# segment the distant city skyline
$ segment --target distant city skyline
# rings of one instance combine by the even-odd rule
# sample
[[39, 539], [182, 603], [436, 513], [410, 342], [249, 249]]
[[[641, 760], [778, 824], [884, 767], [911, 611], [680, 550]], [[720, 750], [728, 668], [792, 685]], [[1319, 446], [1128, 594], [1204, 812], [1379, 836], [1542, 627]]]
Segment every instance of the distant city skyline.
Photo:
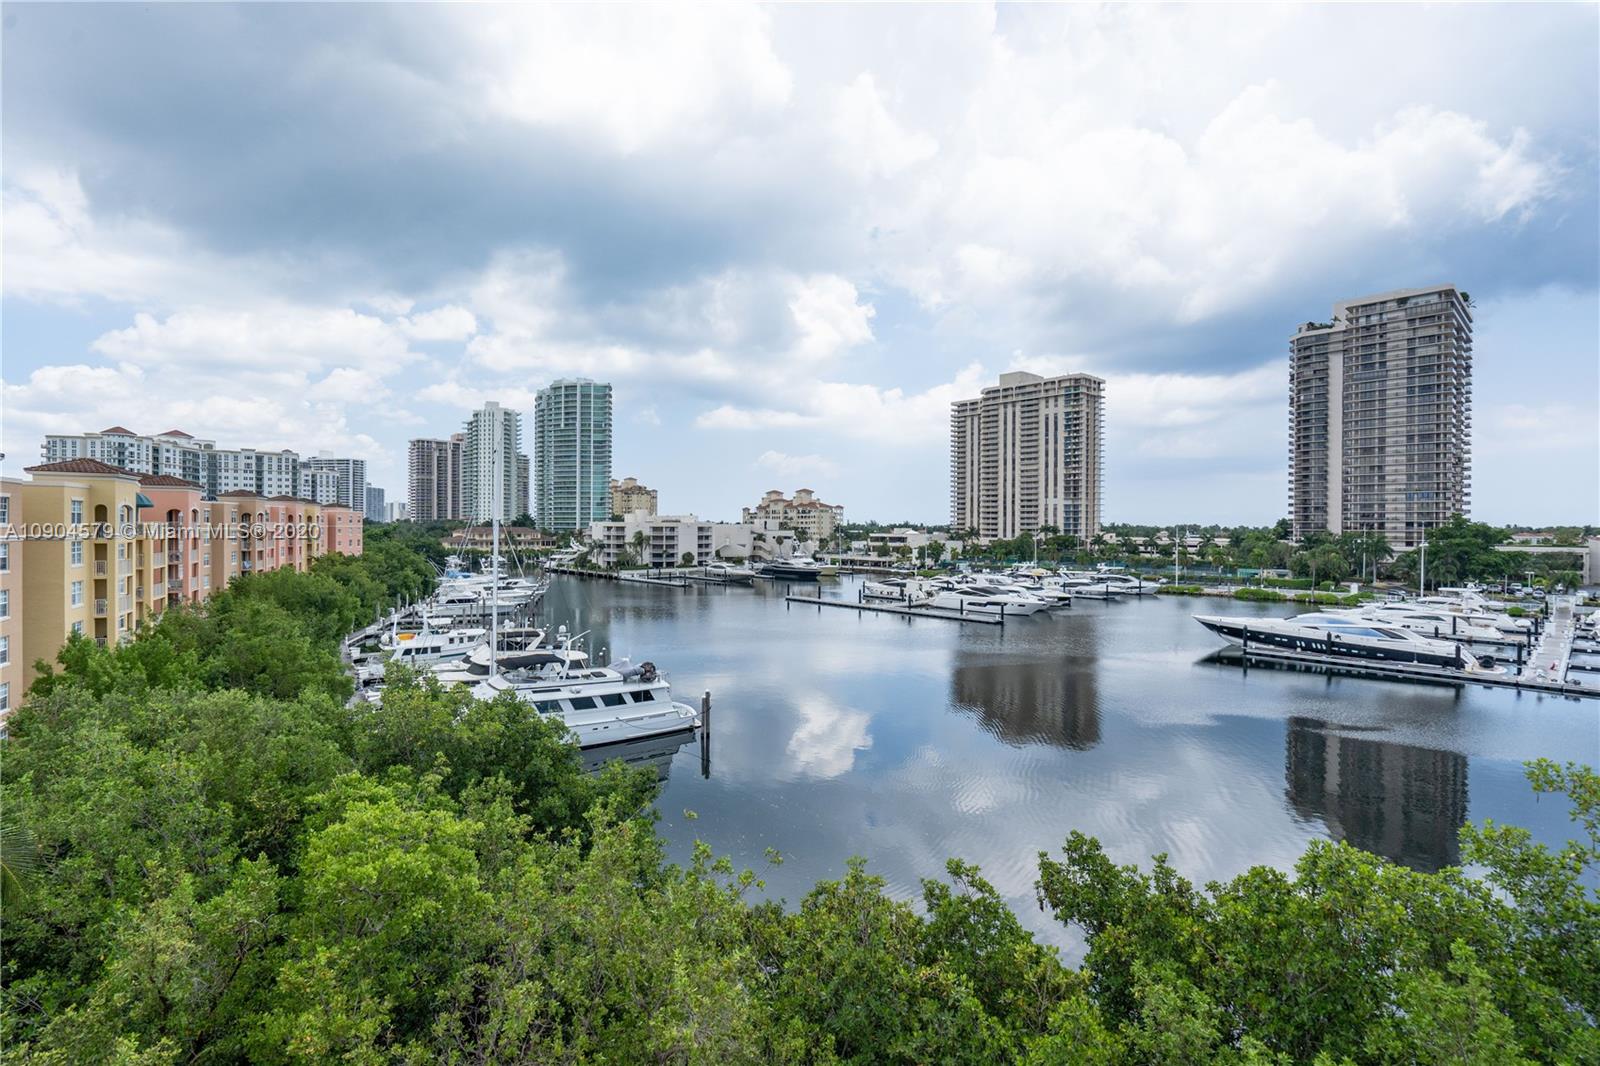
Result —
[[397, 499], [407, 481], [408, 440], [447, 437], [491, 398], [532, 420], [536, 392], [561, 378], [589, 377], [614, 386], [613, 466], [658, 490], [668, 511], [730, 518], [773, 485], [807, 485], [857, 519], [948, 521], [950, 405], [1009, 372], [1092, 374], [1106, 381], [1102, 522], [1270, 523], [1287, 515], [1287, 335], [1329, 301], [1449, 280], [1474, 295], [1473, 519], [1542, 525], [1600, 520], [1600, 150], [1596, 96], [1570, 88], [1600, 81], [1600, 13], [1592, 6], [801, 8], [498, 9], [493, 34], [477, 9], [426, 6], [13, 6], [4, 23], [3, 471], [33, 463], [42, 437], [124, 423], [365, 461], [368, 480]]

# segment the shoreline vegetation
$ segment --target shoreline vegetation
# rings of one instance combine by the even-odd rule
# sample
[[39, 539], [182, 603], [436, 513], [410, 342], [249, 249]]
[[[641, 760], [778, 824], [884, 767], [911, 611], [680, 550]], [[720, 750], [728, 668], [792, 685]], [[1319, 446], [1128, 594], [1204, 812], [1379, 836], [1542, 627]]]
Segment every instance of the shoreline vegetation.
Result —
[[398, 596], [419, 596], [433, 579], [426, 536], [378, 526], [361, 558], [324, 557], [309, 571], [248, 575], [199, 608], [177, 608], [121, 649], [74, 640], [13, 715], [3, 751], [3, 1043], [10, 1061], [46, 1064], [539, 1062], [790, 1063], [1488, 1063], [1600, 1061], [1600, 776], [1578, 764], [1530, 763], [1530, 786], [1569, 804], [1576, 839], [1552, 851], [1518, 828], [1487, 823], [1462, 830], [1464, 869], [1414, 872], [1340, 843], [1314, 842], [1290, 871], [1258, 866], [1227, 882], [1194, 886], [1159, 855], [1143, 868], [1115, 865], [1097, 840], [1075, 832], [1038, 862], [1038, 904], [1084, 938], [1079, 966], [1032, 938], [977, 868], [953, 858], [915, 904], [892, 898], [864, 859], [787, 905], [758, 899], [760, 878], [699, 846], [687, 865], [669, 863], [654, 825], [655, 775], [615, 764], [591, 776], [559, 728], [508, 698], [486, 703], [414, 678], [395, 678], [379, 711], [351, 703], [338, 640]]

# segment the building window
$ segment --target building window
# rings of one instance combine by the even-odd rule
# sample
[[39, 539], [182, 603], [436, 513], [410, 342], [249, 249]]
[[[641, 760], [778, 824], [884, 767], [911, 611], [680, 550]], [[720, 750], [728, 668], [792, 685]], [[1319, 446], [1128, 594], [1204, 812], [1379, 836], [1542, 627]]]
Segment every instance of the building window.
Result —
[[0, 635], [0, 666], [4, 666], [9, 664], [9, 636]]
[[75, 525], [82, 524], [84, 511], [84, 501], [81, 499], [72, 499], [70, 506], [70, 522]]
[[4, 542], [0, 542], [0, 572], [9, 572], [10, 568], [9, 563], [10, 547], [9, 543]]
[[70, 588], [71, 606], [76, 607], [82, 606], [84, 602], [84, 583], [82, 580], [72, 581]]
[[9, 682], [0, 682], [0, 712], [9, 710]]
[[83, 565], [83, 543], [80, 541], [73, 541], [70, 546], [71, 564], [76, 567]]
[[84, 624], [81, 620], [72, 622], [71, 632], [76, 635], [83, 635], [84, 631]]
[[9, 495], [0, 495], [0, 524], [9, 524], [9, 515], [10, 499]]
[[0, 619], [9, 618], [9, 589], [0, 589]]
[[209, 576], [205, 576], [202, 580], [202, 587], [205, 589], [209, 589], [210, 585], [210, 580]]

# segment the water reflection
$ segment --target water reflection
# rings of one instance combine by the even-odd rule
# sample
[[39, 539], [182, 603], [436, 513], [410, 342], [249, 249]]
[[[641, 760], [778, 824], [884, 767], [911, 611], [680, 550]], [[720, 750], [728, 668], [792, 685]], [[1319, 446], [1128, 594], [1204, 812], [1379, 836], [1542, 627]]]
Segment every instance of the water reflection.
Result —
[[1456, 753], [1333, 732], [1326, 722], [1311, 718], [1290, 718], [1287, 734], [1286, 774], [1288, 803], [1301, 818], [1321, 820], [1332, 837], [1416, 869], [1432, 872], [1459, 863], [1458, 833], [1468, 817], [1467, 759]]
[[584, 769], [594, 772], [615, 759], [631, 767], [649, 767], [655, 769], [658, 781], [665, 781], [668, 777], [672, 761], [680, 749], [696, 740], [696, 732], [687, 730], [671, 735], [645, 738], [583, 750]]
[[959, 710], [975, 713], [982, 728], [1010, 745], [1044, 743], [1076, 750], [1088, 750], [1101, 740], [1097, 666], [1094, 657], [1075, 655], [1044, 659], [992, 654], [962, 649], [956, 654], [951, 680], [950, 701]]

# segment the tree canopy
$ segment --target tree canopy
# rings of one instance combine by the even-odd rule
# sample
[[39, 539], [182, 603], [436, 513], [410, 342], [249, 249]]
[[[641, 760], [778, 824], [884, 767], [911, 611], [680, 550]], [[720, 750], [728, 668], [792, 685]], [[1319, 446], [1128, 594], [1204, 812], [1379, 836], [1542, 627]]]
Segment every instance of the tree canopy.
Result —
[[1148, 868], [1115, 865], [1096, 840], [1076, 833], [1038, 861], [1038, 904], [1082, 937], [1083, 961], [1074, 966], [1030, 935], [977, 868], [955, 859], [911, 901], [897, 897], [860, 859], [789, 906], [759, 898], [760, 879], [699, 847], [684, 865], [669, 863], [652, 817], [655, 776], [615, 764], [591, 776], [560, 726], [509, 697], [487, 703], [399, 672], [379, 709], [346, 700], [335, 649], [340, 627], [398, 589], [412, 571], [379, 553], [265, 581], [244, 580], [202, 611], [180, 611], [118, 650], [74, 643], [10, 720], [1, 790], [0, 871], [6, 872], [0, 1039], [14, 1061], [38, 1063], [579, 1063], [1496, 1063], [1600, 1061], [1600, 778], [1583, 766], [1531, 765], [1533, 788], [1568, 797], [1577, 839], [1553, 852], [1521, 829], [1488, 823], [1465, 830], [1463, 856], [1475, 871], [1414, 872], [1340, 843], [1313, 843], [1291, 872], [1258, 866], [1225, 883], [1194, 886], [1159, 855]]

